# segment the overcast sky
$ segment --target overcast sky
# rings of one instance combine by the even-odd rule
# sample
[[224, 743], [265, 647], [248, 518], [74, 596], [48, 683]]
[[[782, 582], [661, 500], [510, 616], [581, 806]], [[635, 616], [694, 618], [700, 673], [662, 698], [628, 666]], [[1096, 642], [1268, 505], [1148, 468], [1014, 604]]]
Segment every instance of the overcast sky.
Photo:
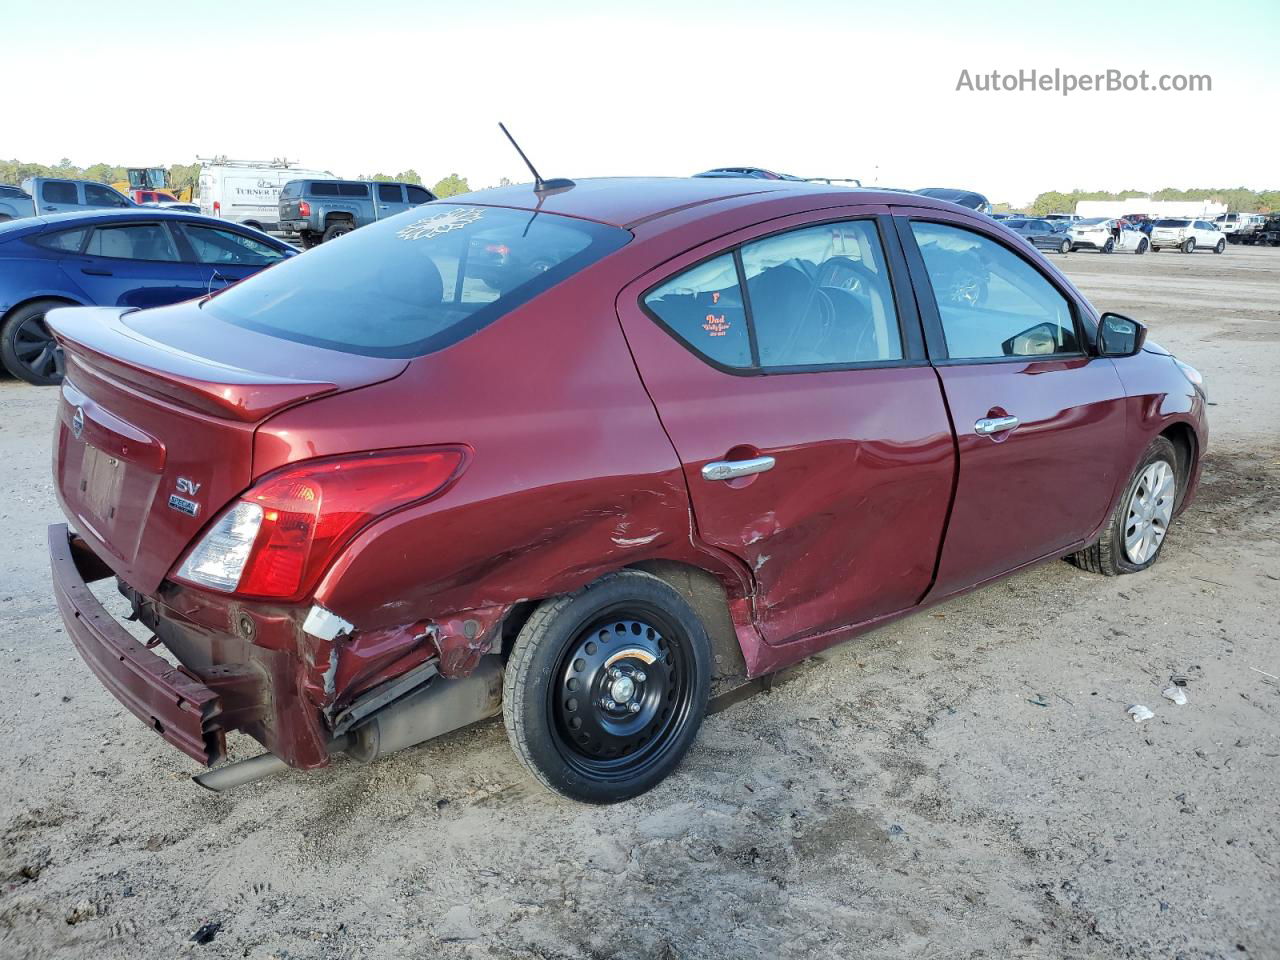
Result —
[[[456, 171], [477, 187], [530, 178], [495, 126], [504, 119], [545, 176], [684, 175], [718, 165], [754, 164], [807, 176], [852, 177], [895, 187], [962, 186], [1020, 204], [1046, 188], [1279, 187], [1280, 5], [1276, 0], [1045, 3], [919, 0], [744, 2], [650, 0], [621, 4], [552, 0], [536, 5], [487, 0], [483, 3], [208, 0], [204, 3], [122, 7], [83, 2], [6, 0], [2, 17], [8, 97], [0, 115], [0, 156], [31, 161], [140, 165], [184, 163], [216, 154], [245, 159], [284, 157], [344, 176], [415, 168], [428, 183]], [[955, 90], [962, 70], [1099, 72], [1111, 67], [1129, 72], [1210, 74], [1213, 90], [1205, 93], [984, 93]]]

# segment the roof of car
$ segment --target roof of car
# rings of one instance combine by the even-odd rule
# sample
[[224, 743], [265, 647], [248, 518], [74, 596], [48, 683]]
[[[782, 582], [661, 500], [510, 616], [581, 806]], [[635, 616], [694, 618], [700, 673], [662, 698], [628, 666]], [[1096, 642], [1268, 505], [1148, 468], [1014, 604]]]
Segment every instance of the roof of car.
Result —
[[[704, 178], [614, 177], [579, 179], [571, 188], [537, 194], [530, 183], [488, 189], [446, 198], [445, 203], [465, 203], [541, 210], [627, 228], [697, 206], [766, 195], [810, 195], [816, 200], [830, 198], [848, 203], [904, 203], [904, 194], [895, 191], [842, 187], [798, 181], [739, 178]], [[945, 206], [928, 198], [910, 195], [911, 206]]]
[[235, 222], [182, 210], [169, 209], [162, 207], [138, 206], [127, 208], [101, 208], [45, 214], [11, 221], [14, 226], [39, 226], [81, 222], [90, 223], [105, 220], [128, 220], [133, 219], [148, 220], [167, 219], [205, 222], [216, 226], [253, 230]]

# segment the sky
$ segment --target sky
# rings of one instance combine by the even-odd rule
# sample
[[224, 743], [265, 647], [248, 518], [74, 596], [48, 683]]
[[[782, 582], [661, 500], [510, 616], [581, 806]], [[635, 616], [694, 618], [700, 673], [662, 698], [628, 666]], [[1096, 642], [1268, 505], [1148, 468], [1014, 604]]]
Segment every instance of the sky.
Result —
[[[496, 126], [504, 120], [544, 176], [685, 175], [720, 165], [756, 165], [804, 176], [859, 178], [866, 185], [963, 187], [1021, 205], [1043, 190], [1219, 187], [1280, 188], [1280, 4], [1273, 0], [1048, 3], [914, 0], [746, 2], [647, 0], [643, 3], [489, 0], [478, 4], [369, 0], [363, 2], [223, 0], [121, 9], [72, 0], [5, 0], [0, 26], [11, 95], [0, 113], [0, 157], [47, 163], [165, 165], [218, 155], [239, 159], [285, 158], [344, 177], [415, 168], [427, 184], [456, 171], [474, 188], [531, 178]], [[956, 89], [963, 69], [971, 74], [1056, 69], [1073, 73], [1209, 74], [1209, 92], [982, 92]]]

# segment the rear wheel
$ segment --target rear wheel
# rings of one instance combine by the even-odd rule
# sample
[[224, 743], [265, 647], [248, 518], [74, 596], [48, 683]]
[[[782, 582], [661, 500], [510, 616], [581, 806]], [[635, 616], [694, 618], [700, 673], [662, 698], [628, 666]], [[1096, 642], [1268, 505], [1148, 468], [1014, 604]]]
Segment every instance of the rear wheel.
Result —
[[1225, 239], [1220, 239], [1214, 249], [1215, 253], [1220, 255], [1223, 254], [1226, 248], [1226, 243]]
[[1150, 250], [1154, 253], [1156, 253], [1160, 252], [1161, 247], [1153, 245]]
[[352, 222], [348, 221], [336, 221], [329, 224], [326, 228], [322, 236], [322, 242], [327, 242], [333, 239], [346, 235], [354, 230], [354, 226]]
[[1064, 239], [1059, 246], [1059, 253], [1065, 255], [1071, 252], [1071, 245], [1069, 240]]
[[9, 373], [31, 384], [41, 386], [59, 384], [63, 376], [63, 355], [44, 319], [47, 312], [58, 307], [68, 306], [67, 302], [52, 300], [40, 300], [28, 304], [14, 311], [0, 328], [0, 359]]
[[1196, 242], [1194, 238], [1188, 238], [1183, 244], [1181, 249], [1183, 253], [1190, 254], [1194, 252], [1196, 248]]
[[1115, 246], [1114, 238], [1109, 238], [1102, 249], [1101, 252], [1105, 254], [1109, 254], [1113, 253]]
[[544, 602], [528, 620], [514, 644], [504, 678], [504, 716], [509, 737], [517, 756], [543, 785], [573, 800], [601, 804], [630, 799], [654, 787], [678, 765], [694, 738], [705, 714], [710, 682], [710, 646], [704, 626], [682, 595], [662, 580], [640, 571], [623, 571], [606, 576], [577, 593]]
[[1142, 255], [1146, 253], [1149, 245], [1147, 240], [1145, 239], [1140, 240], [1136, 252], [1137, 255]]
[[1083, 569], [1108, 576], [1138, 572], [1146, 569], [1156, 562], [1171, 523], [1178, 493], [1177, 458], [1172, 444], [1166, 437], [1158, 437], [1150, 446], [1097, 542], [1069, 557], [1072, 562]]

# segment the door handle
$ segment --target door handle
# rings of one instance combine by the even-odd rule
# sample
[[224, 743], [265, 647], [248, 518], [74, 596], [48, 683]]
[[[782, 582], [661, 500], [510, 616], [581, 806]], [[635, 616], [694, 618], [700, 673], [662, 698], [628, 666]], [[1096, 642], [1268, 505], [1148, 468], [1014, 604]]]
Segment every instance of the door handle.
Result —
[[1004, 417], [985, 418], [977, 420], [974, 426], [974, 432], [979, 435], [987, 436], [1011, 430], [1019, 425], [1020, 421], [1016, 416], [1002, 416]]
[[772, 469], [777, 461], [771, 456], [761, 456], [749, 459], [728, 461], [713, 461], [706, 464], [702, 467], [701, 474], [704, 480], [711, 481], [718, 481], [729, 480], [765, 472]]
[[93, 276], [111, 276], [114, 274], [109, 270], [105, 270], [86, 268], [82, 268], [82, 273]]

